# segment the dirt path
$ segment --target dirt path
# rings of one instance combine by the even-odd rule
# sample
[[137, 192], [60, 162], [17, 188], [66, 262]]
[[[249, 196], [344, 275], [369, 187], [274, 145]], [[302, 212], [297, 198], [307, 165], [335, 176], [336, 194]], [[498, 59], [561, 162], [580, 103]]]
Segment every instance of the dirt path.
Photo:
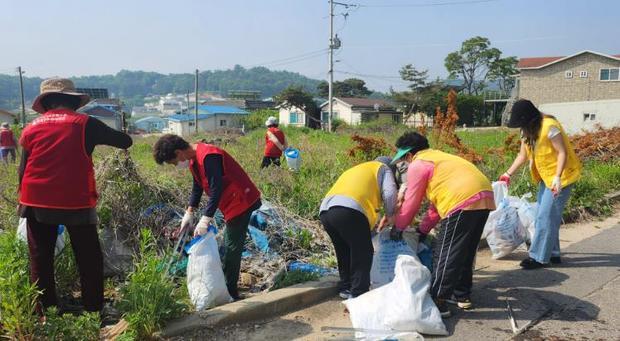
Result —
[[[323, 332], [320, 328], [329, 327], [336, 327], [351, 328], [349, 317], [345, 311], [340, 299], [335, 298], [316, 305], [282, 316], [248, 324], [230, 326], [216, 330], [204, 330], [184, 339], [217, 340], [349, 340], [353, 337], [352, 333]], [[516, 251], [505, 259], [499, 260], [492, 260], [490, 250], [485, 249], [478, 251], [475, 276], [475, 285], [493, 279], [508, 270], [518, 269], [520, 260], [527, 256], [525, 249]], [[561, 248], [565, 248], [572, 244], [589, 238], [620, 223], [620, 208], [616, 207], [615, 214], [603, 220], [576, 224], [568, 224], [563, 226], [560, 234]]]

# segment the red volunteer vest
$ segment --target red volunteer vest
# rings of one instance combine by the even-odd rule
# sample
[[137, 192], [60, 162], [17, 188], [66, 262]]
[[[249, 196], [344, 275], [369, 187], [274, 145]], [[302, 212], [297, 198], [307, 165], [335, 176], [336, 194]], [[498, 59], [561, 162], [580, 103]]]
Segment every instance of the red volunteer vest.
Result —
[[3, 128], [1, 128], [0, 131], [0, 147], [16, 147], [14, 139], [14, 136], [11, 130]]
[[[271, 157], [281, 157], [282, 152], [269, 138], [266, 133], [265, 138], [266, 146], [265, 144], [264, 156]], [[283, 132], [277, 128], [271, 127], [267, 129], [274, 134], [280, 142], [283, 146], [285, 142], [285, 137]]]
[[96, 207], [98, 195], [96, 191], [94, 172], [92, 158], [85, 152], [85, 129], [88, 116], [68, 110], [61, 109], [48, 111], [25, 128], [19, 142], [29, 154], [21, 185], [19, 202], [24, 205], [38, 207], [60, 209], [71, 209], [92, 208]]
[[197, 143], [196, 158], [190, 161], [190, 169], [195, 180], [202, 185], [204, 192], [208, 191], [209, 185], [205, 172], [204, 161], [207, 155], [212, 154], [221, 155], [223, 160], [223, 192], [218, 207], [223, 213], [225, 220], [229, 221], [242, 214], [260, 199], [260, 193], [245, 171], [242, 168], [227, 152], [213, 145], [202, 143]]

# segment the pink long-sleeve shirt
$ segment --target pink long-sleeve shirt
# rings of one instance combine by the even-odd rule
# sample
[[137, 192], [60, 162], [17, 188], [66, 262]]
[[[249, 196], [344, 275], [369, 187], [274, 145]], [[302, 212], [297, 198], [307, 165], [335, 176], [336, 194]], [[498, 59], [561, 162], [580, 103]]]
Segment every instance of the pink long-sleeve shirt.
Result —
[[[400, 211], [395, 218], [395, 227], [403, 231], [410, 224], [417, 213], [425, 196], [427, 186], [433, 175], [435, 166], [433, 162], [422, 160], [414, 160], [409, 166], [407, 172], [407, 187], [403, 204]], [[419, 226], [420, 233], [428, 234], [441, 218], [432, 202]], [[465, 209], [476, 204], [478, 201], [487, 200], [493, 201], [493, 191], [482, 191], [469, 198], [450, 210], [447, 215], [448, 216], [454, 212]], [[481, 205], [485, 208], [494, 209], [494, 207], [485, 207]]]

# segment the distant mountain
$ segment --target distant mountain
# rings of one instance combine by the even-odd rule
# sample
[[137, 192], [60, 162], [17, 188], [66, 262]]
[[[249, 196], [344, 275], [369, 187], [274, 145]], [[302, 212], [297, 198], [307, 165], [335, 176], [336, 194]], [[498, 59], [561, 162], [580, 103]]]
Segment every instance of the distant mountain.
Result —
[[[115, 75], [87, 76], [72, 78], [77, 87], [88, 88], [107, 88], [110, 94], [125, 101], [129, 106], [142, 104], [142, 98], [148, 95], [161, 95], [169, 93], [182, 93], [193, 92], [194, 86], [194, 74], [163, 74], [152, 72], [122, 70]], [[315, 93], [319, 80], [311, 79], [300, 74], [286, 71], [273, 71], [263, 67], [256, 67], [249, 69], [237, 65], [232, 69], [226, 70], [206, 71], [199, 73], [199, 91], [212, 91], [227, 95], [229, 90], [256, 90], [261, 91], [263, 97], [271, 97], [290, 85], [300, 85], [309, 91]], [[20, 108], [19, 81], [18, 76], [0, 75], [0, 108], [12, 110]], [[36, 77], [31, 78], [24, 78], [24, 90], [26, 101], [30, 103], [39, 92], [39, 85], [43, 79]]]

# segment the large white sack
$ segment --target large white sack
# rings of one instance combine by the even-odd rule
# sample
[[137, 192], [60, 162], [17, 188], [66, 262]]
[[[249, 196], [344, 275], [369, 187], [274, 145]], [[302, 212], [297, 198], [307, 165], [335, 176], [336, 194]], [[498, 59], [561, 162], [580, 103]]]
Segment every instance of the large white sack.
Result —
[[428, 269], [422, 265], [416, 256], [400, 255], [397, 260], [394, 279], [389, 283], [377, 289], [372, 290], [355, 298], [343, 301], [349, 312], [353, 328], [365, 331], [358, 332], [356, 336], [374, 340], [383, 339], [399, 332], [405, 332], [438, 335], [447, 335], [448, 333], [437, 308], [428, 293], [430, 286], [431, 275]]
[[[56, 241], [55, 250], [55, 255], [60, 254], [64, 248], [66, 243], [65, 236], [65, 227], [61, 225], [57, 229], [57, 233], [58, 233]], [[27, 236], [27, 218], [20, 218], [18, 227], [17, 232], [17, 238], [27, 243], [28, 243]]]
[[[390, 230], [386, 228], [374, 236], [372, 241], [373, 243], [374, 253], [370, 276], [372, 288], [377, 288], [390, 282], [394, 279], [396, 262], [398, 255], [410, 255], [415, 256], [416, 252], [412, 246], [403, 239], [396, 241], [390, 240]], [[417, 244], [415, 247], [417, 250]]]
[[213, 232], [208, 232], [202, 239], [191, 247], [188, 252], [187, 279], [188, 290], [190, 298], [197, 310], [201, 310], [228, 303], [233, 301], [227, 289], [218, 250], [218, 246]]

